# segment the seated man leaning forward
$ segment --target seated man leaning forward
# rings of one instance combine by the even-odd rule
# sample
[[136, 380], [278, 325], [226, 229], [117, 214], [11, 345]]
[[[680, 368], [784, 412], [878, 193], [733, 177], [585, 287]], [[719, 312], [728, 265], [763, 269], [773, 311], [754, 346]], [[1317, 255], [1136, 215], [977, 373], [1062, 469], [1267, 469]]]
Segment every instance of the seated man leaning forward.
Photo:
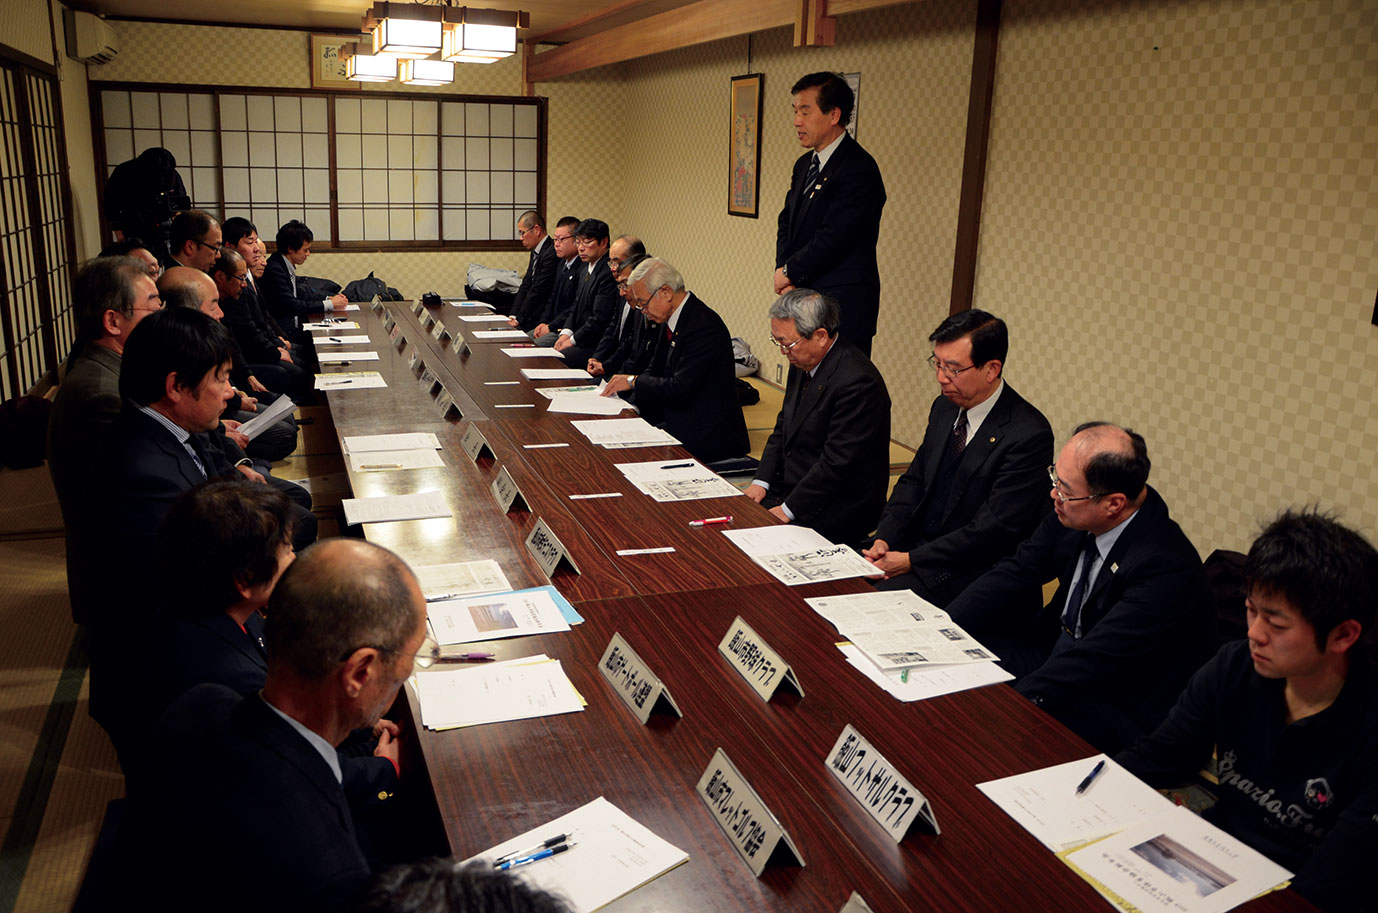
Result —
[[1374, 909], [1370, 869], [1378, 854], [1378, 696], [1374, 649], [1360, 638], [1372, 631], [1378, 587], [1378, 553], [1362, 536], [1323, 515], [1288, 511], [1269, 525], [1251, 547], [1244, 566], [1248, 639], [1228, 644], [1192, 679], [1164, 724], [1115, 759], [1155, 787], [1180, 784], [1209, 761], [1213, 747], [1218, 761], [1218, 801], [1204, 816], [1296, 874], [1291, 887], [1328, 913]]
[[[373, 726], [390, 706], [415, 664], [435, 658], [426, 634], [426, 604], [413, 574], [395, 554], [363, 541], [338, 538], [325, 541], [303, 552], [282, 576], [270, 597], [266, 631], [268, 672], [263, 690], [245, 697], [221, 684], [200, 684], [174, 703], [161, 720], [162, 775], [151, 785], [140, 832], [162, 865], [152, 887], [154, 909], [185, 909], [188, 897], [206, 911], [297, 911], [350, 909], [371, 875], [344, 792], [337, 746], [355, 729]], [[225, 865], [252, 852], [252, 877], [227, 876]]]
[[835, 300], [809, 289], [793, 289], [780, 296], [770, 308], [771, 337], [791, 364], [782, 407], [764, 450], [755, 480], [745, 491], [746, 496], [768, 507], [779, 519], [810, 527], [833, 542], [857, 543], [874, 529], [885, 501], [889, 473], [890, 399], [883, 379], [868, 357], [844, 337], [839, 337], [840, 311]]
[[[983, 640], [1018, 678], [1016, 689], [1103, 751], [1117, 751], [1162, 721], [1183, 685], [1207, 657], [1212, 639], [1213, 601], [1197, 551], [1170, 516], [1165, 502], [1147, 483], [1150, 465], [1143, 437], [1130, 430], [1098, 421], [1078, 427], [1049, 470], [1054, 511], [1017, 550], [971, 584], [947, 608], [955, 621]], [[1045, 607], [1041, 586], [1055, 577], [1060, 585]]]

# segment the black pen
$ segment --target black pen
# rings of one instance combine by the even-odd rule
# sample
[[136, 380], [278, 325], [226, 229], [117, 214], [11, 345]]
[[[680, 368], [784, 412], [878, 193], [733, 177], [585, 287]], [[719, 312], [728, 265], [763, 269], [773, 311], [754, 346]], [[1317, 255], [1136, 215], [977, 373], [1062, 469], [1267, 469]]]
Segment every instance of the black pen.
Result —
[[692, 462], [687, 462], [683, 463], [661, 465], [659, 468], [663, 470], [667, 469], [684, 468], [694, 467], [692, 466], [696, 465]]
[[499, 863], [503, 862], [507, 860], [532, 854], [544, 849], [555, 846], [563, 842], [572, 835], [573, 832], [554, 836], [541, 843], [519, 851], [511, 852], [499, 857], [495, 862], [495, 866]]
[[1083, 794], [1092, 784], [1103, 771], [1107, 762], [1103, 759], [1098, 762], [1090, 773], [1081, 781], [1076, 790], [1077, 795]]

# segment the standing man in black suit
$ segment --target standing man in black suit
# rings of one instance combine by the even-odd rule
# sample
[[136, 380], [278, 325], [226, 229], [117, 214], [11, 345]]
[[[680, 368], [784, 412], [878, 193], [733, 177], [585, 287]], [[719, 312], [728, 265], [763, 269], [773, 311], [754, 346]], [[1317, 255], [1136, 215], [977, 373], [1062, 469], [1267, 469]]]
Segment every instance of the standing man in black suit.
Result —
[[795, 130], [801, 146], [810, 151], [796, 161], [784, 207], [778, 218], [774, 288], [776, 296], [793, 287], [809, 288], [837, 299], [841, 309], [841, 334], [869, 356], [879, 310], [880, 284], [876, 254], [879, 226], [886, 193], [876, 161], [846, 131], [854, 104], [854, 93], [840, 74], [821, 72], [804, 76], [792, 87]]
[[1006, 323], [987, 312], [973, 309], [947, 317], [928, 338], [934, 344], [928, 363], [934, 369], [942, 393], [932, 404], [924, 439], [908, 469], [897, 482], [882, 515], [874, 543], [862, 553], [887, 575], [880, 589], [910, 589], [937, 606], [945, 605], [995, 562], [1010, 554], [1035, 528], [1048, 510], [1046, 468], [1053, 455], [1053, 435], [1047, 419], [1003, 380], [1003, 367], [1009, 347]]
[[516, 225], [519, 238], [524, 248], [530, 251], [529, 264], [513, 301], [509, 322], [512, 327], [530, 332], [549, 317], [547, 310], [555, 282], [558, 259], [554, 244], [547, 235], [543, 216], [535, 210], [527, 210], [521, 214]]
[[666, 261], [651, 256], [632, 271], [627, 298], [638, 309], [643, 309], [651, 320], [663, 326], [648, 370], [638, 374], [617, 374], [609, 379], [601, 395], [608, 396], [631, 390], [629, 398], [648, 421], [675, 436], [693, 456], [705, 463], [744, 455], [750, 447], [737, 392], [731, 342], [727, 327], [718, 315], [686, 289], [681, 274]]
[[[148, 880], [153, 909], [185, 909], [190, 897], [198, 908], [210, 911], [302, 911], [350, 909], [371, 873], [341, 784], [342, 774], [336, 747], [356, 729], [376, 725], [418, 662], [428, 666], [439, 652], [426, 636], [425, 600], [413, 574], [395, 554], [361, 540], [336, 538], [303, 552], [283, 575], [271, 595], [266, 630], [268, 673], [262, 692], [245, 697], [222, 685], [203, 684], [184, 695], [162, 718], [164, 757], [144, 808], [143, 833], [160, 861], [160, 878]], [[255, 854], [252, 878], [226, 873], [226, 862], [241, 858], [247, 847]]]
[[[986, 643], [1018, 678], [1016, 689], [1104, 752], [1113, 753], [1160, 724], [1188, 679], [1208, 657], [1214, 645], [1212, 595], [1196, 549], [1172, 519], [1162, 498], [1147, 483], [1150, 465], [1142, 436], [1102, 421], [1080, 425], [1049, 470], [1053, 511], [1013, 555], [998, 563], [947, 606], [952, 618]], [[1056, 576], [1059, 586], [1050, 603], [1043, 605], [1041, 586]]]
[[310, 255], [314, 235], [306, 224], [298, 220], [291, 220], [279, 228], [276, 237], [276, 252], [269, 257], [259, 288], [268, 311], [283, 327], [301, 334], [301, 319], [311, 313], [343, 309], [347, 303], [345, 296], [338, 293], [328, 298], [309, 298], [299, 295], [296, 270]]
[[890, 400], [884, 380], [869, 359], [849, 340], [838, 335], [840, 317], [837, 302], [815, 291], [795, 288], [785, 293], [770, 307], [771, 335], [791, 364], [783, 405], [763, 452], [756, 478], [745, 491], [746, 496], [768, 507], [777, 518], [812, 528], [833, 542], [858, 543], [873, 530], [884, 503], [889, 478]]
[[583, 272], [578, 269], [580, 262], [575, 234], [581, 220], [567, 215], [558, 221], [551, 237], [558, 262], [555, 269], [555, 280], [549, 299], [542, 312], [542, 322], [529, 331], [539, 346], [552, 346], [559, 339], [558, 327], [550, 324], [555, 315], [566, 311], [571, 306]]

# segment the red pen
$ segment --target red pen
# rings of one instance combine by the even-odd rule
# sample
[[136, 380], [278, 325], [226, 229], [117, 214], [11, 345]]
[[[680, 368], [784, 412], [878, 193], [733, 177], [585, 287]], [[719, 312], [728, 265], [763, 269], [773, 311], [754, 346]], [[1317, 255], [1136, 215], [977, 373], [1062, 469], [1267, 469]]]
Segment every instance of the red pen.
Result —
[[729, 523], [733, 521], [733, 517], [729, 515], [692, 521], [688, 522], [691, 527], [701, 527], [707, 525], [712, 525]]

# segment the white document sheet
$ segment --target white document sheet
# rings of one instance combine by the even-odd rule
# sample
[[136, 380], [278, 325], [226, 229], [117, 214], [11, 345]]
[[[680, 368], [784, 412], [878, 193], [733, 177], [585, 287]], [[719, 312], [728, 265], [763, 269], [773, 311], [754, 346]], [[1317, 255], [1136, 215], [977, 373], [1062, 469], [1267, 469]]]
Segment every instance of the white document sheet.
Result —
[[287, 395], [281, 395], [275, 402], [268, 406], [260, 406], [252, 418], [240, 425], [239, 431], [251, 440], [255, 439], [284, 416], [291, 413], [295, 408], [295, 404]]
[[351, 469], [356, 472], [389, 471], [441, 467], [445, 464], [437, 450], [427, 448], [386, 451], [369, 451], [349, 454]]
[[1223, 913], [1290, 879], [1292, 873], [1184, 807], [1170, 806], [1164, 815], [1138, 823], [1117, 834], [1066, 855], [1065, 861], [1094, 885], [1119, 899], [1117, 906], [1148, 910], [1170, 910], [1182, 913]]
[[333, 309], [334, 312], [351, 311], [358, 311], [360, 306], [356, 303], [350, 303], [340, 307], [339, 305]]
[[413, 432], [376, 435], [360, 435], [348, 436], [343, 439], [343, 452], [347, 454], [384, 450], [440, 449], [441, 445], [434, 433]]
[[435, 666], [415, 674], [423, 724], [428, 728], [439, 729], [525, 719], [583, 711], [583, 703], [558, 660], [532, 661], [518, 660], [457, 668]]
[[442, 297], [441, 302], [463, 308], [482, 308], [492, 312], [495, 308], [494, 305], [484, 302], [452, 297]]
[[806, 603], [835, 626], [840, 634], [860, 649], [878, 666], [887, 670], [931, 664], [951, 664], [994, 661], [1000, 659], [956, 624], [947, 614], [909, 590], [889, 592], [875, 592], [805, 599]]
[[359, 334], [355, 335], [340, 335], [321, 337], [313, 337], [313, 343], [317, 346], [323, 346], [353, 344], [367, 344], [371, 342], [369, 336], [365, 334]]
[[549, 593], [537, 590], [520, 593], [499, 593], [480, 596], [465, 596], [428, 603], [428, 613], [431, 627], [436, 640], [442, 645], [469, 643], [496, 639], [570, 630], [570, 626]]
[[659, 502], [681, 501], [740, 496], [744, 493], [694, 459], [624, 463], [615, 464], [616, 468], [641, 491]]
[[601, 385], [594, 385], [592, 382], [565, 386], [539, 387], [535, 388], [535, 392], [548, 399], [553, 399], [557, 396], [572, 393], [585, 393], [601, 389]]
[[452, 512], [446, 502], [442, 493], [437, 490], [406, 495], [398, 495], [361, 499], [343, 499], [341, 503], [348, 525], [367, 522], [384, 522], [452, 516]]
[[471, 334], [473, 339], [493, 341], [496, 340], [514, 340], [529, 339], [528, 334], [518, 329], [512, 328], [510, 329], [488, 330], [476, 330]]
[[688, 854], [664, 840], [601, 797], [586, 805], [491, 848], [475, 858], [491, 861], [540, 843], [557, 834], [570, 834], [575, 845], [565, 852], [513, 870], [522, 880], [567, 899], [575, 913], [592, 913], [687, 861]]
[[597, 392], [588, 392], [566, 393], [552, 397], [547, 411], [552, 413], [615, 416], [626, 410], [638, 411], [634, 405], [617, 396], [603, 396]]
[[318, 353], [317, 358], [320, 364], [343, 363], [349, 363], [359, 361], [379, 361], [379, 352], [371, 351], [347, 351]]
[[775, 578], [788, 585], [799, 585], [829, 580], [878, 576], [878, 570], [847, 545], [834, 545], [812, 529], [791, 524], [740, 530], [726, 530], [722, 533]]
[[429, 600], [436, 600], [476, 594], [509, 591], [511, 587], [498, 562], [490, 558], [477, 561], [426, 566], [411, 568], [417, 577], [424, 596]]
[[586, 380], [592, 383], [592, 377], [586, 370], [577, 368], [524, 368], [520, 370], [524, 378], [531, 380]]
[[381, 388], [388, 387], [381, 374], [375, 371], [369, 372], [345, 372], [326, 374], [318, 374], [315, 378], [315, 389], [322, 390], [339, 390]]
[[570, 423], [594, 444], [608, 448], [655, 446], [672, 446], [681, 443], [668, 433], [651, 425], [641, 418], [581, 420]]
[[494, 314], [464, 314], [459, 316], [459, 319], [464, 322], [481, 323], [499, 323], [506, 324], [509, 318], [505, 316]]
[[903, 672], [886, 672], [880, 669], [852, 644], [840, 644], [839, 648], [852, 666], [896, 699], [906, 702], [916, 701], [1013, 680], [1014, 676], [993, 662], [921, 667], [910, 670], [906, 682]]
[[360, 328], [357, 322], [350, 320], [339, 319], [317, 322], [303, 323], [302, 328], [307, 330], [316, 331], [321, 331], [356, 330]]
[[[1043, 844], [1057, 853], [1121, 831], [1137, 822], [1165, 813], [1174, 806], [1172, 802], [1101, 753], [1088, 758], [978, 784], [977, 788]], [[1086, 791], [1077, 795], [1076, 788], [1102, 759], [1107, 765]]]
[[533, 358], [550, 357], [563, 359], [562, 354], [549, 347], [529, 346], [531, 347], [511, 347], [500, 349], [503, 353], [512, 358]]

